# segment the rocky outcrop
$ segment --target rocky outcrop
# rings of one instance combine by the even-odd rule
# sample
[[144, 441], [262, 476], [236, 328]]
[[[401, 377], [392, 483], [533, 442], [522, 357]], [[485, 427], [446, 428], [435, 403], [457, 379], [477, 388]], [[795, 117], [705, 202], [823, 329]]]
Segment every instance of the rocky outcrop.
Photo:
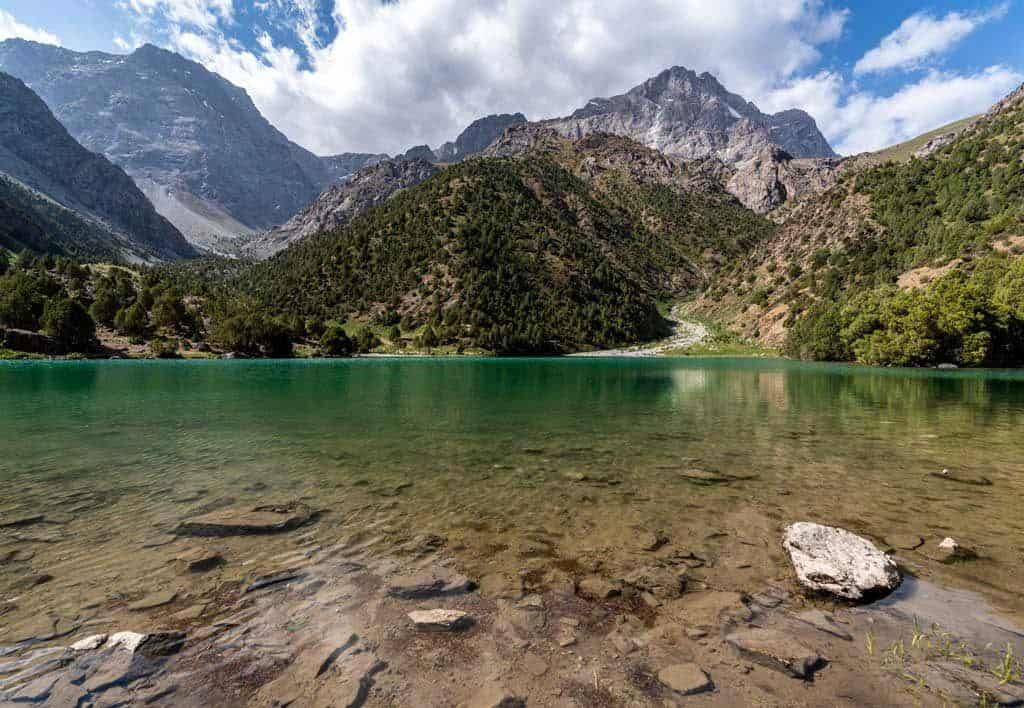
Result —
[[756, 212], [764, 214], [790, 200], [809, 193], [821, 192], [833, 186], [838, 180], [839, 158], [795, 158], [774, 145], [766, 145], [752, 157], [732, 166], [732, 174], [726, 182], [726, 188], [746, 206]]
[[456, 162], [481, 153], [504, 133], [506, 129], [514, 125], [527, 123], [526, 117], [521, 113], [514, 114], [503, 114], [486, 116], [473, 122], [452, 142], [446, 143], [435, 151], [437, 159], [443, 162]]
[[800, 642], [784, 634], [769, 629], [754, 628], [746, 630], [742, 630], [726, 636], [725, 641], [733, 647], [741, 657], [796, 678], [811, 680], [815, 673], [826, 664], [826, 660], [816, 652]]
[[[8, 196], [0, 213], [0, 232], [7, 232], [4, 242], [19, 241], [37, 250], [73, 253], [77, 255], [99, 255], [128, 260], [166, 260], [196, 256], [196, 252], [167, 220], [162, 218], [128, 175], [101, 155], [91, 152], [77, 142], [57, 120], [40, 98], [19, 79], [0, 72], [0, 172], [10, 178], [3, 190]], [[42, 233], [33, 235], [31, 225], [36, 225]]]
[[419, 145], [411, 148], [401, 156], [395, 159], [410, 161], [415, 161], [438, 162], [437, 157], [428, 145]]
[[337, 160], [323, 160], [288, 140], [261, 115], [246, 92], [199, 64], [148, 44], [126, 56], [98, 52], [78, 53], [66, 49], [13, 39], [0, 43], [0, 69], [21, 78], [38, 93], [69, 132], [88, 149], [104, 155], [130, 175], [156, 206], [194, 244], [206, 247], [282, 223], [316, 198], [330, 183], [339, 169]]
[[790, 557], [800, 583], [812, 591], [828, 593], [848, 600], [859, 601], [887, 594], [899, 586], [900, 577], [896, 564], [891, 558], [879, 550], [869, 541], [846, 530], [807, 522], [798, 522], [786, 529], [783, 544]]
[[313, 235], [335, 230], [345, 225], [357, 216], [382, 203], [402, 190], [420, 183], [436, 174], [440, 169], [422, 160], [386, 160], [360, 171], [350, 181], [331, 187], [306, 209], [283, 225], [259, 237], [246, 246], [245, 252], [257, 258], [268, 258], [298, 241]]

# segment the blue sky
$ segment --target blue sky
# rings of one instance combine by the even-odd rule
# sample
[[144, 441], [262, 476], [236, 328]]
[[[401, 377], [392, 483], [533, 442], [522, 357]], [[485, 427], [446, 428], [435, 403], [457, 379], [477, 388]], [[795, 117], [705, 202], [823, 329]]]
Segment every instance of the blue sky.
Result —
[[600, 0], [514, 0], [52, 0], [0, 0], [0, 37], [21, 36], [59, 43], [72, 49], [126, 52], [146, 40], [171, 48], [201, 62], [247, 89], [263, 112], [293, 139], [320, 153], [356, 150], [395, 152], [416, 143], [440, 144], [477, 116], [490, 112], [523, 111], [533, 119], [565, 114], [592, 97], [620, 92], [673, 64], [714, 73], [730, 88], [771, 111], [797, 106], [812, 113], [834, 146], [846, 153], [881, 147], [983, 109], [1024, 80], [1024, 2], [939, 2], [788, 0]]

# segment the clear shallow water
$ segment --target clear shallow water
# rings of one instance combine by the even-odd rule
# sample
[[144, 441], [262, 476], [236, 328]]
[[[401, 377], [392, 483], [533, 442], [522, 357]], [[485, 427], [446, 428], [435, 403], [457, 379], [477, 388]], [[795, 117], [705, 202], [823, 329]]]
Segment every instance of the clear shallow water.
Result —
[[[478, 575], [511, 575], [543, 566], [613, 572], [631, 567], [638, 530], [658, 530], [710, 561], [698, 574], [709, 587], [746, 589], [787, 575], [778, 539], [784, 525], [802, 518], [844, 526], [881, 540], [916, 533], [933, 545], [948, 535], [974, 547], [983, 559], [947, 567], [913, 553], [905, 561], [913, 572], [981, 590], [1006, 611], [1020, 612], [1024, 483], [1024, 373], [896, 371], [757, 360], [530, 360], [365, 359], [348, 361], [230, 362], [33, 362], [0, 364], [0, 520], [39, 513], [46, 521], [0, 532], [0, 553], [24, 552], [2, 569], [0, 617], [12, 627], [45, 611], [68, 616], [95, 607], [92, 623], [112, 622], [130, 601], [155, 588], [176, 587], [184, 596], [200, 597], [226, 578], [243, 578], [290, 560], [294, 538], [225, 540], [230, 564], [214, 577], [181, 578], [172, 561], [182, 544], [166, 535], [181, 520], [218, 506], [301, 499], [331, 512], [313, 528], [321, 544], [347, 539], [383, 555], [423, 534], [441, 534], [465, 568]], [[987, 477], [993, 486], [964, 485], [931, 476], [947, 467], [966, 477]], [[734, 479], [711, 486], [695, 484], [685, 473], [694, 468]], [[26, 593], [25, 578], [45, 573], [53, 578]]]

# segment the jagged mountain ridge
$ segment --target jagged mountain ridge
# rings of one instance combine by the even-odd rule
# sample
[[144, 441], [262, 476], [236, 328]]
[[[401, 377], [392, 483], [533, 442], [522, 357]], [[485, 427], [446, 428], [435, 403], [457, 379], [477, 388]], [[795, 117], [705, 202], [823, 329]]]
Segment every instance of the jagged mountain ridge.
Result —
[[19, 79], [0, 71], [0, 173], [6, 176], [4, 184], [2, 239], [11, 248], [26, 247], [35, 250], [136, 261], [148, 261], [195, 257], [197, 253], [174, 226], [158, 214], [150, 202], [126, 173], [103, 156], [89, 151], [75, 140], [57, 120], [42, 100]]
[[263, 235], [246, 245], [244, 252], [258, 258], [268, 258], [304, 238], [340, 228], [357, 216], [382, 203], [403, 189], [419, 184], [437, 173], [439, 168], [425, 160], [413, 159], [409, 160], [385, 160], [364, 168], [353, 176], [351, 180], [332, 186], [311, 205], [281, 226]]

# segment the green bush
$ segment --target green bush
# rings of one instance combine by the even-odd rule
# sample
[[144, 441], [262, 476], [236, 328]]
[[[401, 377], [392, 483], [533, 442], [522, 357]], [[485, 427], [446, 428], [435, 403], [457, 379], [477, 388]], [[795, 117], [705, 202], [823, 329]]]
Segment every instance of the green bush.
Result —
[[153, 303], [151, 317], [153, 326], [158, 329], [166, 329], [180, 332], [186, 319], [187, 311], [180, 294], [176, 289], [171, 288], [166, 290], [157, 297]]
[[325, 331], [321, 337], [320, 342], [320, 348], [322, 353], [327, 356], [344, 357], [351, 356], [356, 350], [355, 344], [347, 334], [342, 326], [335, 324], [331, 324]]
[[94, 344], [96, 331], [95, 324], [88, 312], [78, 301], [63, 297], [50, 298], [46, 303], [41, 320], [42, 330], [48, 335], [58, 340], [71, 351], [86, 351]]
[[289, 329], [284, 322], [258, 311], [248, 310], [243, 312], [224, 314], [215, 319], [213, 327], [213, 340], [229, 351], [255, 356], [263, 356], [275, 358], [291, 357], [293, 344]]
[[36, 331], [40, 329], [40, 322], [47, 299], [56, 296], [61, 290], [60, 284], [48, 275], [16, 270], [0, 279], [0, 323], [12, 328]]
[[118, 311], [114, 319], [114, 324], [118, 331], [127, 336], [134, 339], [144, 337], [148, 330], [149, 326], [149, 319], [147, 311], [140, 302], [136, 302]]
[[380, 340], [369, 327], [365, 327], [359, 331], [356, 337], [355, 344], [357, 351], [362, 354], [369, 353], [381, 344]]

